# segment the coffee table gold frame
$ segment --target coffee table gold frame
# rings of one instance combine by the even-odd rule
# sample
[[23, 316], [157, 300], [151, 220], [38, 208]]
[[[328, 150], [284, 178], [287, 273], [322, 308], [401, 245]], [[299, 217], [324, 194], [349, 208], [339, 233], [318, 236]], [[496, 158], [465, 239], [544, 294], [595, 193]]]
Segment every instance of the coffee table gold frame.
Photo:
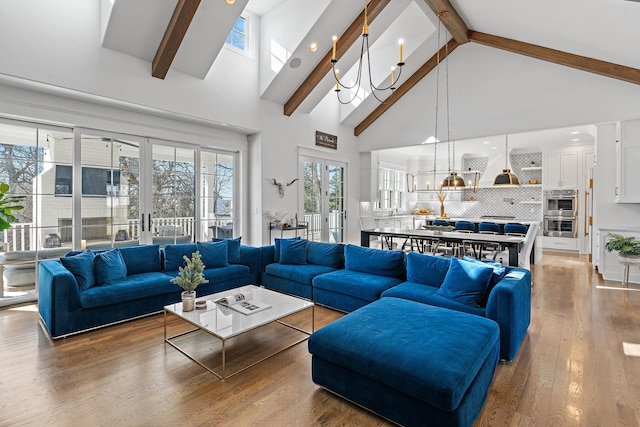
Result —
[[[196, 363], [219, 378], [223, 381], [252, 367], [306, 340], [314, 332], [315, 326], [315, 306], [312, 302], [308, 301], [309, 305], [287, 313], [270, 321], [245, 330], [237, 334], [227, 337], [222, 337], [194, 322], [184, 316], [170, 310], [167, 305], [164, 309], [164, 341]], [[274, 322], [306, 334], [301, 338], [281, 349], [243, 367], [242, 368], [227, 375], [226, 370], [226, 341], [248, 332], [253, 331]], [[197, 359], [171, 340], [193, 333], [201, 330], [221, 340], [222, 373], [220, 374]], [[311, 309], [311, 332], [305, 330], [291, 324], [282, 321], [281, 319], [308, 309]], [[194, 328], [171, 336], [167, 336], [167, 315], [172, 315], [194, 326]], [[207, 296], [199, 299], [208, 298], [212, 296]]]

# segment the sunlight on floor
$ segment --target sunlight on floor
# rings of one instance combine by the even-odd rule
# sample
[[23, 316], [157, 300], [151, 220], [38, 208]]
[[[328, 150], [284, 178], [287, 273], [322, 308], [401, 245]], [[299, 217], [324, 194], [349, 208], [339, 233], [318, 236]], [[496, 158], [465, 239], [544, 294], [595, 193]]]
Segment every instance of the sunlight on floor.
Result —
[[599, 289], [617, 290], [632, 291], [640, 291], [640, 289], [623, 287], [612, 287], [608, 286], [596, 285], [596, 288]]
[[627, 356], [636, 357], [640, 357], [640, 344], [623, 342], [623, 350], [625, 355]]
[[36, 312], [38, 311], [37, 306], [38, 305], [32, 304], [28, 305], [11, 308], [10, 307], [9, 311], [15, 311], [32, 312]]

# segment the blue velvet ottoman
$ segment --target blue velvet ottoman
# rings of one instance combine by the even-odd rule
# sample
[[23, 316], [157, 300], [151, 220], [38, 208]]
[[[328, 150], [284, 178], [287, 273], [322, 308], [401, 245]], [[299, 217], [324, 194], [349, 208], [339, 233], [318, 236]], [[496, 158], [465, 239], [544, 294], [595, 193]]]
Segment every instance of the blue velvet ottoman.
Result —
[[388, 297], [374, 302], [353, 312], [315, 332], [308, 341], [309, 350], [312, 355], [312, 378], [315, 383], [381, 416], [399, 424], [409, 426], [470, 426], [482, 408], [499, 359], [499, 326], [490, 319], [412, 301]]

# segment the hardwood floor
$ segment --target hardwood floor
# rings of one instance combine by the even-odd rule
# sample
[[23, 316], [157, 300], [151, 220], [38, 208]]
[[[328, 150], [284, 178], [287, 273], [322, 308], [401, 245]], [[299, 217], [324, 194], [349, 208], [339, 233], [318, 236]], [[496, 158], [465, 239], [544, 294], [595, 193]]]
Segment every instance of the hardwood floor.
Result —
[[[27, 305], [0, 310], [0, 426], [26, 425], [49, 426], [94, 425], [124, 426], [187, 425], [282, 426], [382, 426], [390, 423], [323, 390], [312, 383], [306, 341], [223, 382], [163, 342], [163, 316], [157, 315], [55, 341], [50, 340], [39, 323], [36, 306]], [[640, 343], [640, 285], [631, 290], [600, 289], [596, 286], [620, 286], [615, 282], [605, 282], [591, 269], [584, 256], [545, 253], [542, 262], [533, 266], [534, 281], [532, 322], [527, 337], [513, 362], [499, 364], [483, 410], [476, 421], [475, 426], [547, 425], [562, 426], [636, 426], [640, 419], [640, 357], [624, 356], [623, 343]], [[236, 352], [265, 345], [266, 339], [258, 336], [236, 343]], [[341, 315], [320, 307], [316, 312], [316, 325], [325, 324]]]

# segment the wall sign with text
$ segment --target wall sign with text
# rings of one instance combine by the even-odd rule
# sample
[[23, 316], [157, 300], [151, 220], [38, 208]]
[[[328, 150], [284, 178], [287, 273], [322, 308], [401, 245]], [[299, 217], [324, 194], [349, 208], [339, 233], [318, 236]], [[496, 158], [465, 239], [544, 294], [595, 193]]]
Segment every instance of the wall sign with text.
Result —
[[316, 131], [316, 146], [320, 146], [333, 149], [337, 149], [337, 136], [318, 131]]

